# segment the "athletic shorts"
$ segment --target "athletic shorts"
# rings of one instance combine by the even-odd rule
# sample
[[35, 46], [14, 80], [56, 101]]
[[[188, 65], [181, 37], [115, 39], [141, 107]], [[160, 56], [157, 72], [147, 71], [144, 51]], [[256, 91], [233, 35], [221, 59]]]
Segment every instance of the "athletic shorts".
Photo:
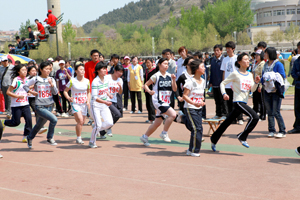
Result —
[[71, 103], [72, 111], [73, 114], [78, 112], [81, 111], [82, 115], [85, 116], [87, 115], [87, 105], [85, 104], [77, 104]]
[[157, 108], [156, 111], [156, 118], [160, 118], [160, 117], [164, 119], [166, 115], [167, 114], [162, 114], [168, 111], [167, 110], [171, 107], [169, 106], [161, 106]]

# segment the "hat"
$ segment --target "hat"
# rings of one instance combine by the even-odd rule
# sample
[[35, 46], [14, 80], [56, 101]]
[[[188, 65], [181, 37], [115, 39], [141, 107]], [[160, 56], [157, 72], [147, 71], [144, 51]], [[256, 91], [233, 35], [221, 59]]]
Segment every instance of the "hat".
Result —
[[54, 59], [50, 57], [50, 58], [47, 59], [47, 61], [53, 62], [54, 60]]
[[263, 50], [259, 49], [254, 53], [259, 55], [263, 52], [261, 51]]
[[1, 61], [5, 61], [9, 59], [8, 58], [7, 56], [3, 56], [1, 59]]
[[52, 13], [52, 9], [51, 11], [49, 8], [48, 13]]
[[130, 60], [129, 56], [125, 56], [124, 59], [124, 60], [129, 59]]
[[280, 51], [276, 51], [277, 54], [281, 54], [281, 52]]
[[65, 64], [65, 61], [63, 60], [61, 60], [57, 63], [60, 65], [61, 64]]

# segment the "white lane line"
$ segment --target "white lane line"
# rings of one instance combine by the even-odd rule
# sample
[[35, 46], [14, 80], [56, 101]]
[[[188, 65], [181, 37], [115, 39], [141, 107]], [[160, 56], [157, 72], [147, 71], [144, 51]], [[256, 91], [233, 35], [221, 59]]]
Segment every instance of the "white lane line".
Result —
[[51, 197], [37, 194], [26, 192], [18, 190], [11, 189], [7, 188], [0, 187], [0, 190], [4, 190], [14, 192], [25, 194], [38, 197], [42, 197], [44, 198], [58, 200], [62, 200], [62, 199]]
[[[118, 179], [133, 181], [138, 182], [153, 184], [157, 185], [161, 185], [165, 186], [178, 188], [182, 189], [200, 191], [207, 192], [225, 195], [241, 197], [243, 198], [246, 196], [244, 195], [222, 192], [218, 192], [218, 191], [202, 189], [198, 188], [194, 188], [176, 185], [164, 183], [155, 182], [153, 181], [149, 181], [131, 178], [122, 177], [104, 174], [101, 174], [83, 171], [70, 169], [66, 168], [61, 168], [48, 166], [32, 164], [18, 162], [10, 161], [6, 161], [6, 160], [3, 162], [7, 162], [16, 164], [32, 166], [37, 167], [42, 167], [50, 169], [66, 171], [71, 172], [73, 172], [85, 174], [96, 175], [100, 176], [113, 178]], [[266, 198], [257, 197], [248, 195], [247, 198], [256, 199], [262, 199], [266, 200]]]

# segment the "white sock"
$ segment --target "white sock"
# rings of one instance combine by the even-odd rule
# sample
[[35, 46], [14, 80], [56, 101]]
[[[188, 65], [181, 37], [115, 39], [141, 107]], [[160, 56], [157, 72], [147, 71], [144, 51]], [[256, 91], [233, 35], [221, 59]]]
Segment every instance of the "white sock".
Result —
[[78, 140], [81, 139], [81, 136], [78, 136], [77, 138]]
[[148, 136], [144, 134], [143, 137], [146, 139], [148, 139]]
[[166, 131], [162, 131], [163, 134], [167, 134], [167, 132]]

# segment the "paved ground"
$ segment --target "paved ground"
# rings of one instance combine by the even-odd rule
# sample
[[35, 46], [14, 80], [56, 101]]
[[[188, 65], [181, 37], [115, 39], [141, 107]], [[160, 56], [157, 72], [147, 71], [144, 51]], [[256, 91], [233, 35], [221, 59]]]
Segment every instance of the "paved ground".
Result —
[[[39, 135], [33, 142], [33, 149], [29, 150], [26, 144], [21, 143], [23, 124], [16, 128], [7, 128], [0, 144], [0, 152], [5, 157], [0, 160], [0, 195], [1, 199], [126, 199], [266, 199], [299, 199], [300, 190], [298, 185], [300, 174], [298, 168], [300, 164], [300, 158], [294, 153], [294, 149], [300, 145], [300, 134], [287, 135], [284, 139], [267, 138], [267, 121], [260, 122], [255, 129], [248, 137], [249, 149], [242, 147], [236, 138], [236, 134], [243, 130], [246, 125], [231, 125], [217, 145], [218, 152], [211, 152], [208, 136], [203, 143], [200, 158], [184, 156], [188, 145], [189, 133], [183, 124], [173, 124], [169, 132], [172, 143], [165, 143], [159, 137], [161, 126], [150, 140], [151, 148], [144, 147], [138, 139], [150, 125], [143, 122], [147, 119], [147, 113], [130, 115], [127, 111], [124, 116], [113, 128], [114, 137], [96, 141], [99, 149], [89, 149], [87, 146], [91, 130], [91, 126], [85, 126], [83, 134], [85, 145], [76, 145], [74, 130], [75, 122], [73, 118], [64, 119], [60, 118], [57, 125], [55, 139], [59, 145], [55, 147], [46, 144], [45, 135]], [[293, 106], [293, 97], [289, 96], [284, 100], [282, 114], [286, 124], [287, 130], [291, 129], [294, 121]], [[208, 117], [214, 116], [214, 100], [207, 100]], [[204, 123], [204, 133], [208, 132], [208, 125]]]

